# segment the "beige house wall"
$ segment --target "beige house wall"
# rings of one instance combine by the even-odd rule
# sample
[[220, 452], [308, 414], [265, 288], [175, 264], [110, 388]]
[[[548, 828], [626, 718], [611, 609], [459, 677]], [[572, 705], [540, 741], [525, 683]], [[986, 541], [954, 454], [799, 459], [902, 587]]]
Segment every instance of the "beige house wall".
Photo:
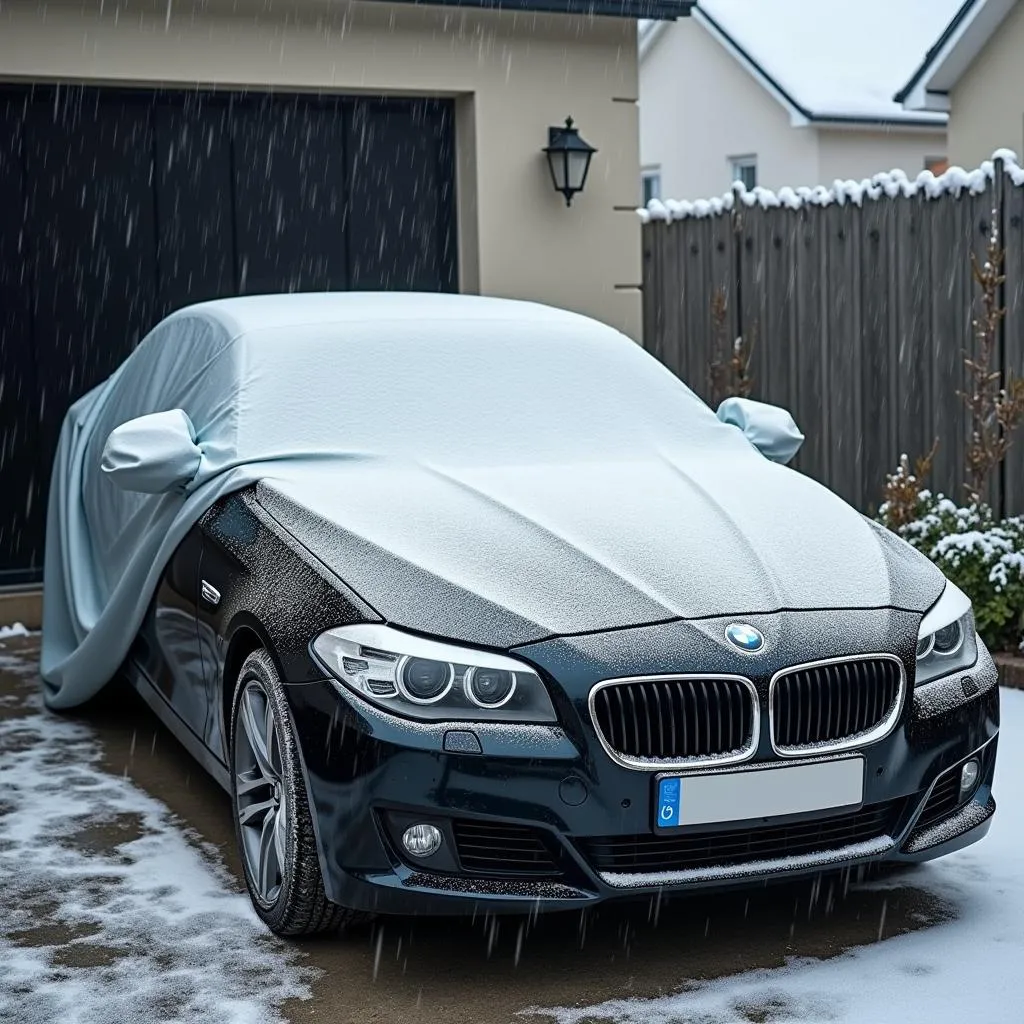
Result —
[[758, 184], [771, 188], [817, 183], [818, 140], [813, 128], [792, 128], [787, 110], [695, 20], [688, 18], [666, 25], [643, 59], [640, 70], [641, 165], [661, 168], [663, 197], [692, 200], [721, 195], [730, 189], [732, 180], [730, 157], [757, 154]]
[[1024, 3], [1018, 2], [1010, 12], [951, 92], [951, 110], [949, 126], [950, 161], [967, 168], [973, 168], [989, 158], [996, 149], [1006, 147], [1024, 158]]
[[878, 129], [871, 131], [847, 130], [832, 130], [821, 128], [819, 132], [819, 154], [818, 183], [829, 185], [836, 179], [862, 180], [882, 171], [901, 169], [912, 179], [925, 169], [927, 159], [947, 156], [947, 139], [945, 128], [935, 131], [921, 130], [907, 131]]
[[[233, 0], [132, 2], [88, 0], [76, 4], [10, 1], [0, 6], [0, 79], [170, 86], [247, 87], [351, 93], [437, 95], [456, 97], [457, 173], [461, 284], [464, 291], [548, 302], [594, 316], [640, 338], [640, 225], [633, 211], [639, 199], [636, 22], [626, 19], [569, 17], [339, 0]], [[585, 191], [569, 209], [554, 191], [543, 155], [548, 126], [561, 123], [573, 115], [584, 138], [598, 148]]]

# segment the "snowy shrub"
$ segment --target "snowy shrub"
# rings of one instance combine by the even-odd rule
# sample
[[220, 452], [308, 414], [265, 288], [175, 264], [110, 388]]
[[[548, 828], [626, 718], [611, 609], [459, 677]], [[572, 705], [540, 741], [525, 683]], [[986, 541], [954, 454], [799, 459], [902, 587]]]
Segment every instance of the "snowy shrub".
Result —
[[886, 502], [879, 510], [880, 521], [933, 560], [950, 580], [962, 589], [973, 601], [978, 632], [992, 650], [1015, 649], [1020, 645], [1024, 624], [1024, 516], [998, 520], [987, 505], [975, 502], [963, 508], [944, 496], [920, 490], [913, 519], [901, 523], [893, 521], [893, 508]]
[[937, 438], [930, 452], [925, 456], [918, 458], [912, 467], [908, 456], [903, 454], [895, 471], [887, 476], [885, 485], [882, 521], [891, 530], [899, 533], [899, 528], [914, 520], [918, 517], [920, 498], [923, 487], [922, 483], [930, 473], [938, 445]]

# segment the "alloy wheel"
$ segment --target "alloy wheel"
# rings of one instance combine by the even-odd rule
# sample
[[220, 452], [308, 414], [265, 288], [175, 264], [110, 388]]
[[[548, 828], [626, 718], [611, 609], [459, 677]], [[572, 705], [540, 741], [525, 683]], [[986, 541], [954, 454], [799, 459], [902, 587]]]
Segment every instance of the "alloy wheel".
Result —
[[270, 907], [278, 900], [284, 879], [288, 830], [288, 808], [283, 779], [279, 725], [271, 702], [262, 686], [255, 680], [246, 684], [238, 705], [234, 759], [236, 812], [239, 820], [242, 852], [251, 882], [261, 902]]

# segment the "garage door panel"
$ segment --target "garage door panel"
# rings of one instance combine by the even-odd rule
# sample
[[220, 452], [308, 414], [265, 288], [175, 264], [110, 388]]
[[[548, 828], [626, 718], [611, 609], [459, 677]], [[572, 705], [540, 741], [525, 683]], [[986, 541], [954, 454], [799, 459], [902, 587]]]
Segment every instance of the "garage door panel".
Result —
[[152, 186], [152, 142], [147, 105], [98, 102], [94, 93], [84, 101], [80, 90], [64, 90], [56, 103], [33, 103], [26, 125], [26, 178], [29, 183], [27, 231], [34, 244], [34, 273], [37, 289], [34, 320], [37, 361], [46, 371], [39, 382], [43, 394], [57, 400], [83, 392], [106, 377], [129, 354], [153, 318], [155, 273], [154, 214]]
[[231, 139], [228, 102], [211, 102], [199, 94], [187, 97], [183, 104], [159, 103], [155, 110], [155, 185], [157, 220], [157, 270], [158, 286], [156, 320], [189, 303], [236, 294], [233, 242], [233, 195], [231, 175]]
[[51, 465], [64, 412], [73, 400], [107, 377], [126, 357], [152, 323], [155, 297], [155, 251], [152, 179], [152, 139], [147, 102], [105, 102], [95, 91], [61, 88], [52, 101], [34, 101], [24, 122], [25, 170], [28, 195], [26, 231], [32, 243], [34, 290], [33, 330], [37, 380], [37, 406], [40, 416], [37, 472], [41, 502], [46, 500]]
[[348, 136], [351, 218], [351, 275], [353, 288], [437, 291], [456, 291], [457, 274], [453, 208], [454, 159], [450, 105], [433, 101], [406, 102], [365, 100], [353, 104]]
[[32, 514], [40, 499], [37, 470], [39, 412], [36, 400], [35, 364], [31, 347], [31, 285], [23, 220], [25, 203], [21, 125], [23, 101], [0, 101], [0, 283], [0, 479], [4, 480], [5, 506], [0, 522], [0, 585], [18, 582], [42, 560], [42, 525], [40, 516]]
[[349, 282], [346, 237], [346, 207], [343, 112], [340, 103], [285, 102], [270, 100], [244, 100], [236, 105], [232, 118], [236, 204], [238, 290], [241, 294], [280, 291], [345, 290]]

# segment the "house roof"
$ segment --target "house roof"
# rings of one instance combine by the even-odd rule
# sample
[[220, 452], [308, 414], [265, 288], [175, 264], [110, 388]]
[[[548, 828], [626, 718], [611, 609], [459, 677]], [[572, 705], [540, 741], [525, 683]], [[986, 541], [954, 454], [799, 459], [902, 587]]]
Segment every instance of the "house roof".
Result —
[[605, 16], [644, 19], [662, 19], [671, 20], [688, 15], [696, 0], [399, 0], [405, 2], [419, 4], [464, 7], [496, 9], [511, 11], [530, 11], [590, 16]]
[[[807, 0], [699, 0], [690, 15], [714, 37], [790, 112], [792, 123], [893, 124], [941, 127], [946, 121], [945, 113], [908, 111], [892, 96], [922, 59], [928, 47], [960, 7], [964, 0], [860, 0], [856, 5], [844, 0], [816, 0], [811, 14]], [[661, 22], [644, 25], [641, 34], [641, 58], [648, 51], [665, 27]]]
[[946, 25], [919, 65], [893, 99], [910, 111], [949, 111], [949, 92], [972, 63], [1013, 7], [1016, 0], [965, 0]]

